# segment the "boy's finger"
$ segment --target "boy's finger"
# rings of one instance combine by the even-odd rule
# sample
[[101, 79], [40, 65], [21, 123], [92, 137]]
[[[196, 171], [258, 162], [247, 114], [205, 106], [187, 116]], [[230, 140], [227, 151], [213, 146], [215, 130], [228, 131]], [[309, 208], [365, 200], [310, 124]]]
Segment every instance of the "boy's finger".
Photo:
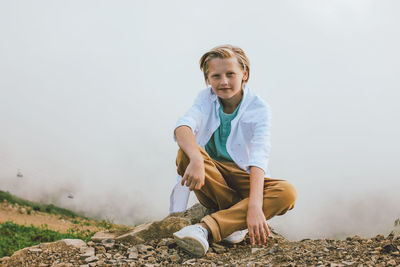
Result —
[[196, 182], [192, 180], [191, 184], [190, 185], [190, 190], [194, 190], [195, 189], [197, 184], [196, 183]]
[[263, 244], [264, 243], [266, 243], [266, 233], [264, 227], [263, 229], [263, 224], [260, 228], [260, 230]]
[[270, 237], [270, 233], [268, 225], [266, 222], [266, 220], [263, 225], [264, 227], [265, 232], [267, 237]]
[[254, 227], [255, 240], [258, 245], [260, 245], [260, 235], [258, 227]]
[[258, 228], [259, 238], [259, 244], [260, 246], [263, 242], [263, 240], [264, 232], [262, 228]]
[[195, 189], [196, 190], [200, 190], [202, 186], [202, 184], [200, 182], [196, 184]]
[[183, 176], [181, 181], [181, 185], [184, 186], [187, 179], [187, 174], [183, 174], [185, 175]]
[[248, 227], [248, 232], [250, 239], [251, 244], [254, 245], [255, 241], [254, 243], [254, 235], [253, 228]]
[[190, 178], [189, 180], [189, 176], [186, 181], [186, 186], [189, 187], [190, 190], [193, 182]]

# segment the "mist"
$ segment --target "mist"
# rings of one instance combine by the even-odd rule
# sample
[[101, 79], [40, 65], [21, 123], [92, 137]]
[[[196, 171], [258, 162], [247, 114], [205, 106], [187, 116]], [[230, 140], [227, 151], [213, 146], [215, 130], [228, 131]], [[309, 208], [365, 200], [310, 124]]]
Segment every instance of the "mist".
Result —
[[[371, 236], [389, 231], [395, 219], [400, 217], [400, 164], [399, 160], [400, 106], [397, 102], [400, 96], [400, 3], [396, 1], [206, 1], [199, 3], [191, 1], [0, 1], [0, 189], [31, 200], [53, 203], [95, 217], [131, 225], [162, 218], [168, 214], [169, 194], [176, 180], [175, 158], [178, 147], [171, 137], [176, 121], [191, 105], [196, 95], [205, 85], [198, 64], [201, 55], [209, 49], [220, 44], [234, 44], [245, 49], [251, 64], [249, 86], [271, 104], [272, 114], [272, 149], [269, 167], [273, 177], [287, 179], [295, 185], [299, 195], [296, 207], [285, 215], [271, 219], [270, 224], [289, 239], [332, 237], [351, 235]], [[189, 204], [197, 202], [193, 194]], [[18, 170], [24, 177], [17, 177]]]

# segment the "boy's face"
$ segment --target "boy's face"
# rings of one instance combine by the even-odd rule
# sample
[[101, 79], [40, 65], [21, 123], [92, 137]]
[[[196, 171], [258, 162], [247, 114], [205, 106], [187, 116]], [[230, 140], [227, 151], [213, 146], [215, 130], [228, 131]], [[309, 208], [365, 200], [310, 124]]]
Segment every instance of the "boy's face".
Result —
[[207, 82], [212, 88], [216, 95], [222, 99], [228, 100], [237, 95], [241, 93], [242, 86], [242, 82], [247, 78], [247, 71], [245, 72], [243, 71], [238, 62], [236, 56], [231, 58], [215, 58], [210, 60], [208, 68], [209, 72], [207, 78]]

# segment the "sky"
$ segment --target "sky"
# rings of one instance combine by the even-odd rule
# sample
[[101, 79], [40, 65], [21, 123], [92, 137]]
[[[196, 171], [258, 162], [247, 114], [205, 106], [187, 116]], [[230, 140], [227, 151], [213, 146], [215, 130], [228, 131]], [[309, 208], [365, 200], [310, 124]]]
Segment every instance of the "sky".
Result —
[[[1, 0], [0, 5], [0, 189], [32, 200], [56, 204], [95, 217], [130, 225], [161, 219], [168, 214], [169, 195], [176, 178], [175, 159], [178, 147], [171, 136], [176, 122], [192, 104], [197, 93], [206, 87], [198, 63], [202, 54], [216, 45], [233, 44], [244, 49], [250, 60], [250, 78], [248, 86], [269, 103], [272, 112], [271, 133], [272, 148], [269, 165], [273, 177], [287, 179], [295, 185], [299, 195], [296, 207], [285, 215], [274, 218], [268, 223], [290, 239], [333, 237], [352, 235], [371, 236], [389, 231], [395, 219], [400, 217], [400, 166], [399, 152], [400, 88], [400, 3], [396, 1], [343, 0], [297, 1], [177, 1], [25, 1]], [[197, 202], [193, 194], [189, 204]], [[18, 170], [24, 177], [17, 177]]]

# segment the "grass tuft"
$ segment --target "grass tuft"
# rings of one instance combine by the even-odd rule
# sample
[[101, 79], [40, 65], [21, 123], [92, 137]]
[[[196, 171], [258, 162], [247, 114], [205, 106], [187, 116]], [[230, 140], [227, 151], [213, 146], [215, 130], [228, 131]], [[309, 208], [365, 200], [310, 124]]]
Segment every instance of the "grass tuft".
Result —
[[46, 224], [40, 227], [34, 227], [33, 225], [27, 226], [19, 225], [12, 222], [5, 222], [0, 224], [0, 258], [6, 256], [11, 256], [14, 252], [26, 247], [34, 246], [35, 245], [46, 242], [52, 242], [63, 239], [70, 238], [76, 238], [84, 240], [86, 243], [93, 236], [95, 232], [91, 232], [88, 230], [83, 231], [71, 229], [68, 230], [67, 233], [62, 233], [48, 229]]

